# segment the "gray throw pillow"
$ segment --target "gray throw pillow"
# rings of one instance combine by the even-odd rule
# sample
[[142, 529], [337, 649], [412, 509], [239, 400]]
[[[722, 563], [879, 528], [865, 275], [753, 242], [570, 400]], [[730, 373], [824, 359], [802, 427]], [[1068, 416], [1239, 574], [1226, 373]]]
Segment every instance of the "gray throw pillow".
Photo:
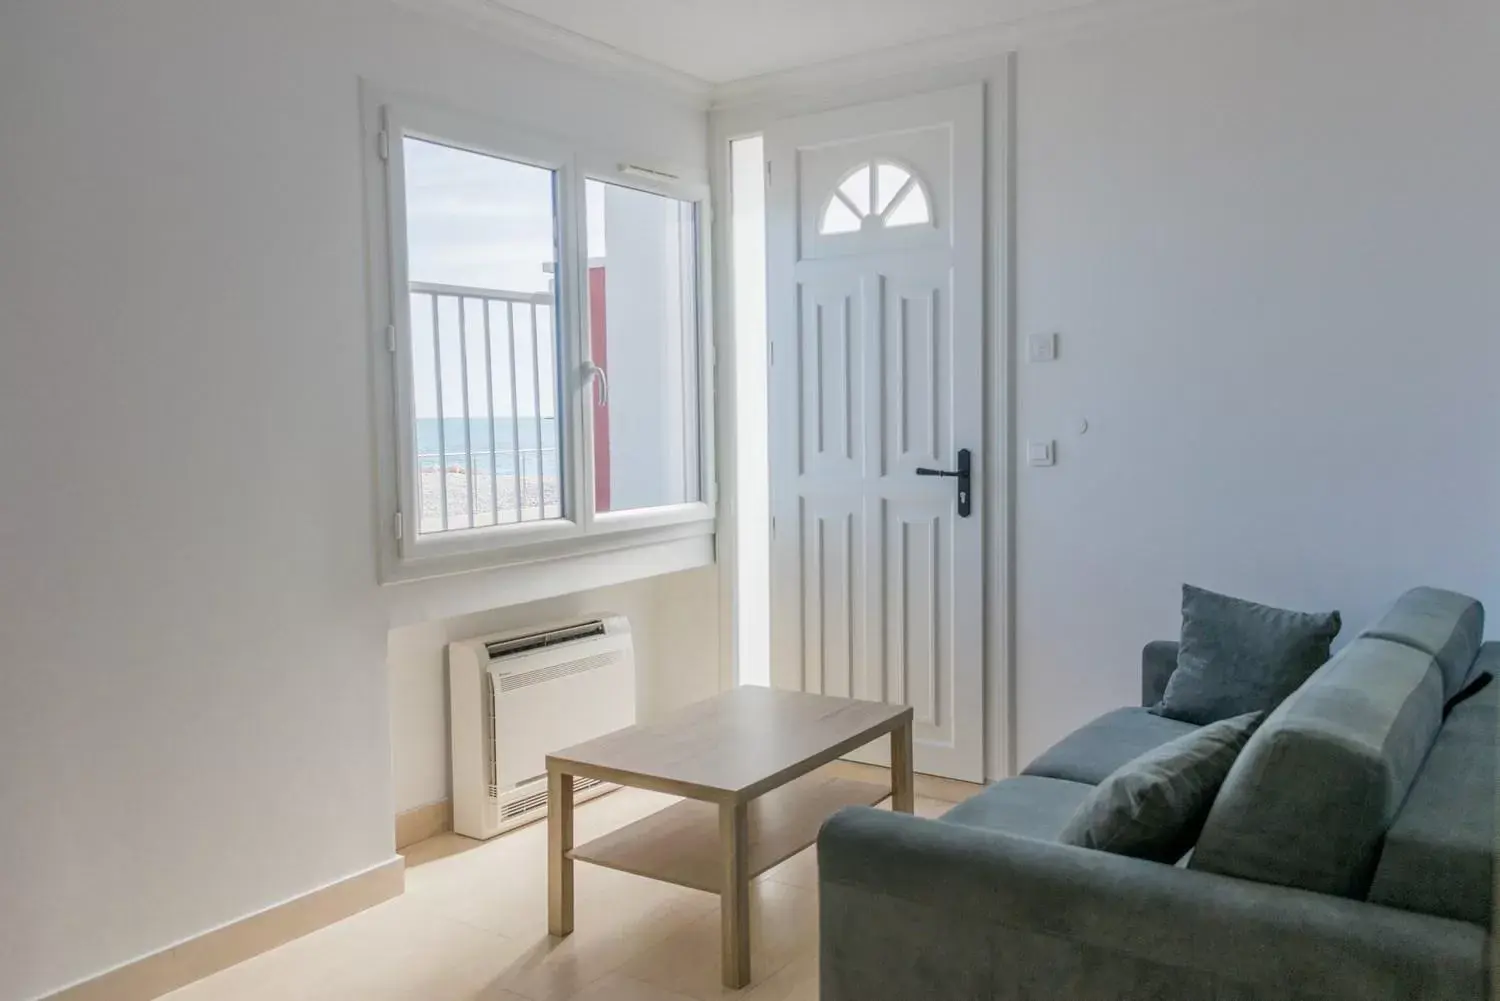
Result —
[[1219, 790], [1239, 754], [1265, 714], [1256, 712], [1217, 722], [1177, 738], [1126, 763], [1100, 783], [1078, 809], [1058, 837], [1061, 843], [1170, 864], [1177, 862], [1195, 845]]
[[1338, 611], [1318, 614], [1296, 612], [1262, 605], [1184, 584], [1182, 603], [1182, 632], [1176, 669], [1169, 678], [1161, 701], [1149, 710], [1154, 714], [1200, 725], [1255, 711], [1271, 712], [1329, 659], [1332, 642], [1342, 628]]

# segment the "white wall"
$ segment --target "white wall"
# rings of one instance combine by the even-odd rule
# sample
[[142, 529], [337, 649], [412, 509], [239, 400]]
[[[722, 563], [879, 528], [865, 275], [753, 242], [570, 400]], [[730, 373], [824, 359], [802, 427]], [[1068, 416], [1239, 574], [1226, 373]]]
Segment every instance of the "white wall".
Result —
[[1278, 0], [1230, 13], [1187, 17], [1093, 40], [1021, 52], [1018, 90], [1017, 336], [1059, 330], [1061, 360], [1018, 370], [1018, 438], [1058, 438], [1059, 465], [1019, 471], [1017, 506], [1017, 712], [1019, 764], [1100, 711], [1138, 699], [1138, 650], [1147, 639], [1177, 636], [1179, 587], [1183, 580], [1294, 608], [1343, 610], [1348, 631], [1360, 628], [1405, 587], [1428, 582], [1478, 595], [1500, 616], [1500, 123], [1500, 7], [1491, 0]]
[[[358, 77], [546, 130], [585, 134], [634, 158], [704, 171], [703, 113], [504, 48], [477, 32], [445, 27], [378, 0], [141, 0], [127, 5], [41, 0], [0, 6], [0, 480], [0, 999], [33, 997], [391, 858], [394, 809], [386, 655], [390, 594], [375, 584]], [[712, 571], [631, 594], [653, 617], [685, 597], [714, 608]], [[712, 639], [691, 666], [689, 688], [718, 671]], [[673, 651], [689, 663], [694, 643]]]

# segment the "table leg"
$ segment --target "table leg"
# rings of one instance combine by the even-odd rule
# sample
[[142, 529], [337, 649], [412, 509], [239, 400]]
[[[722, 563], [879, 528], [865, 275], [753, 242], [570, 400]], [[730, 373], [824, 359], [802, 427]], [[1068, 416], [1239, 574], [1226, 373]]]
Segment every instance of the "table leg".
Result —
[[891, 757], [892, 807], [894, 811], [910, 814], [914, 812], [913, 730], [912, 722], [909, 717], [904, 724], [891, 732]]
[[573, 776], [548, 770], [548, 916], [549, 934], [563, 938], [574, 931], [574, 861], [567, 855], [573, 847], [574, 791]]
[[723, 859], [723, 873], [721, 889], [721, 972], [723, 985], [734, 990], [749, 984], [751, 974], [750, 949], [748, 803], [720, 804], [720, 836]]

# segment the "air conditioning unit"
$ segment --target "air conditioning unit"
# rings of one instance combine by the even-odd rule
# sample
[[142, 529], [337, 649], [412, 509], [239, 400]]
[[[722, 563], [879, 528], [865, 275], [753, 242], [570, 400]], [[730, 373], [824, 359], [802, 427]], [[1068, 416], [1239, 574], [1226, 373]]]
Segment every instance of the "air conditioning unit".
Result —
[[[453, 812], [455, 833], [482, 840], [546, 816], [547, 809], [546, 754], [635, 723], [635, 678], [630, 623], [622, 616], [602, 616], [553, 626], [515, 631], [449, 644]], [[593, 798], [618, 787], [595, 780], [575, 779], [575, 802]]]

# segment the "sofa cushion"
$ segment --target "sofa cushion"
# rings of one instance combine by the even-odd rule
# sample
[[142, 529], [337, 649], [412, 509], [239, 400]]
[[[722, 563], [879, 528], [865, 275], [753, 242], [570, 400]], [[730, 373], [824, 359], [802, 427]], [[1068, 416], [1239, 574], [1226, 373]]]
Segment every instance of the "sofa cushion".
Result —
[[[1388, 906], [1488, 925], [1492, 911], [1497, 721], [1500, 717], [1500, 687], [1492, 685], [1455, 707], [1437, 738], [1398, 815], [1388, 831], [1368, 899]], [[1500, 643], [1485, 644], [1500, 661]]]
[[1053, 841], [1081, 804], [1095, 788], [1091, 785], [1056, 779], [1023, 776], [997, 782], [983, 792], [952, 808], [940, 819], [945, 822], [983, 828], [1039, 840]]
[[1213, 723], [1183, 735], [1127, 763], [1096, 786], [1058, 836], [1059, 843], [1170, 864], [1178, 862], [1193, 846], [1221, 785], [1240, 752], [1264, 714], [1257, 712]]
[[1190, 867], [1247, 879], [1356, 898], [1367, 895], [1382, 840], [1439, 730], [1443, 697], [1441, 673], [1432, 657], [1413, 648], [1383, 640], [1361, 638], [1351, 643], [1275, 711], [1246, 746], [1219, 793], [1193, 855]]
[[1484, 608], [1478, 601], [1462, 594], [1429, 587], [1418, 587], [1401, 596], [1389, 611], [1360, 635], [1401, 643], [1423, 651], [1436, 659], [1443, 674], [1445, 698], [1453, 696], [1462, 688], [1481, 644], [1484, 630]]
[[1312, 614], [1276, 608], [1184, 585], [1182, 600], [1182, 631], [1177, 667], [1168, 681], [1161, 701], [1152, 710], [1155, 714], [1191, 723], [1204, 724], [1251, 712], [1273, 710], [1329, 658], [1331, 644], [1341, 627], [1339, 612]]
[[1196, 725], [1154, 715], [1144, 708], [1121, 708], [1099, 717], [1066, 737], [1036, 759], [1023, 771], [1023, 775], [1056, 778], [1092, 784], [1099, 783], [1127, 762], [1176, 738], [1199, 729]]

